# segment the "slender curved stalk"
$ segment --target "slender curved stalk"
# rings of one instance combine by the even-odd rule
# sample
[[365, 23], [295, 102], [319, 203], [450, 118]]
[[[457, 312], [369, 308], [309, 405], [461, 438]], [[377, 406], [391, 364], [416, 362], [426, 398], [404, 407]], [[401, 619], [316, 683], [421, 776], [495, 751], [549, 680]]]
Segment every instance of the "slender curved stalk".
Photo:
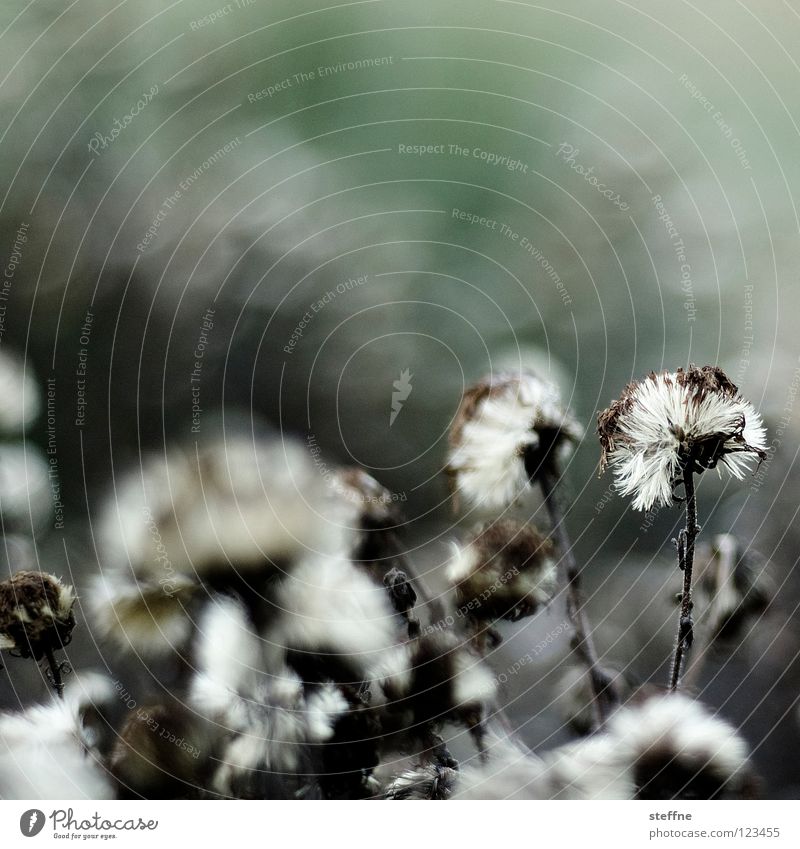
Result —
[[684, 659], [690, 649], [693, 638], [692, 595], [692, 577], [696, 537], [699, 530], [697, 523], [697, 508], [693, 472], [688, 465], [683, 471], [683, 478], [686, 500], [686, 527], [681, 531], [677, 542], [679, 567], [683, 572], [683, 587], [678, 631], [675, 652], [670, 680], [670, 690], [674, 692], [678, 689]]
[[610, 676], [600, 667], [587, 617], [581, 588], [580, 573], [566, 527], [563, 513], [555, 493], [557, 478], [555, 473], [549, 470], [540, 472], [539, 480], [550, 519], [554, 536], [563, 562], [566, 575], [567, 613], [574, 630], [577, 644], [576, 650], [587, 665], [593, 696], [593, 709], [598, 727], [602, 726], [608, 717], [610, 710], [617, 702]]
[[63, 699], [64, 682], [62, 678], [60, 665], [56, 660], [52, 648], [48, 647], [45, 651], [45, 657], [47, 661], [50, 673], [51, 682], [58, 698]]

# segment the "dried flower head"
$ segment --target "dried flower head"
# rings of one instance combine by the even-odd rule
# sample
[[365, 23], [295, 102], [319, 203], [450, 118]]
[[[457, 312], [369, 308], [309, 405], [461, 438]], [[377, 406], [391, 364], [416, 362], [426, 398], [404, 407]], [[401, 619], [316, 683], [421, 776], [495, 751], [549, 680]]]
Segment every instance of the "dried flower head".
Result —
[[0, 713], [0, 799], [58, 799], [62, 798], [96, 800], [114, 798], [113, 785], [92, 742], [92, 735], [85, 725], [86, 715], [97, 705], [108, 700], [113, 689], [109, 682], [96, 676], [87, 676], [67, 686], [64, 700], [53, 700], [49, 704], [31, 706], [21, 711]]
[[7, 580], [0, 583], [0, 649], [12, 650], [23, 657], [32, 657], [38, 661], [48, 652], [69, 644], [75, 623], [73, 612], [75, 597], [72, 587], [65, 585], [55, 576], [43, 572], [31, 571], [20, 571]]
[[210, 789], [221, 796], [240, 798], [272, 798], [286, 795], [305, 796], [312, 790], [313, 776], [312, 752], [333, 736], [334, 723], [347, 711], [347, 703], [336, 687], [327, 683], [306, 691], [297, 675], [283, 666], [268, 666], [261, 639], [254, 633], [246, 611], [238, 600], [215, 596], [203, 612], [199, 625], [199, 639], [196, 649], [196, 671], [189, 688], [188, 703], [198, 716], [206, 718], [214, 729], [214, 739], [207, 744], [214, 750], [215, 769], [209, 780]]
[[469, 619], [481, 622], [492, 622], [502, 619], [514, 621], [533, 614], [543, 605], [549, 602], [556, 590], [556, 573], [552, 544], [532, 526], [526, 523], [508, 519], [501, 519], [486, 524], [462, 547], [454, 546], [454, 556], [447, 570], [447, 579], [455, 591], [459, 612]]
[[645, 511], [655, 505], [669, 505], [672, 501], [674, 488], [686, 468], [698, 473], [722, 465], [736, 478], [742, 478], [754, 459], [765, 459], [766, 434], [760, 415], [739, 393], [737, 388], [718, 367], [690, 367], [686, 370], [679, 369], [674, 373], [652, 373], [639, 382], [628, 384], [619, 399], [598, 416], [598, 433], [602, 447], [601, 470], [610, 464], [614, 471], [618, 490], [625, 495], [634, 495], [633, 507]]
[[582, 435], [582, 429], [569, 412], [562, 407], [557, 387], [526, 370], [516, 373], [503, 373], [485, 378], [465, 392], [451, 430], [447, 469], [455, 493], [471, 505], [500, 510], [513, 502], [541, 473], [566, 456]]
[[291, 567], [306, 551], [343, 550], [346, 544], [339, 503], [314, 468], [305, 450], [290, 440], [259, 441], [236, 437], [223, 441], [210, 441], [189, 452], [173, 450], [164, 457], [151, 458], [121, 485], [102, 525], [101, 571], [90, 597], [96, 629], [124, 648], [154, 655], [179, 649], [193, 630], [188, 610], [192, 598], [211, 590], [233, 590], [251, 601], [254, 609], [267, 606], [263, 600], [267, 584]]
[[377, 584], [345, 557], [310, 557], [301, 561], [281, 583], [276, 592], [274, 613], [266, 631], [267, 650], [275, 663], [287, 663], [306, 681], [334, 680], [340, 683], [355, 683], [363, 680], [366, 670], [380, 662], [381, 657], [396, 644], [398, 637], [398, 624], [385, 588]]
[[754, 777], [748, 761], [748, 747], [733, 727], [711, 713], [697, 701], [673, 693], [668, 695], [656, 695], [622, 709], [609, 721], [608, 734], [614, 743], [615, 756], [633, 775], [636, 799], [673, 799], [745, 798], [753, 793]]
[[421, 764], [415, 768], [407, 770], [393, 778], [384, 793], [384, 798], [395, 800], [446, 800], [450, 798], [456, 785], [458, 773], [455, 769], [438, 763]]
[[417, 639], [395, 650], [394, 654], [375, 675], [387, 700], [390, 711], [410, 714], [409, 724], [420, 732], [426, 724], [454, 721], [478, 732], [496, 692], [494, 677], [468, 643], [463, 642], [452, 632], [442, 631], [423, 634]]

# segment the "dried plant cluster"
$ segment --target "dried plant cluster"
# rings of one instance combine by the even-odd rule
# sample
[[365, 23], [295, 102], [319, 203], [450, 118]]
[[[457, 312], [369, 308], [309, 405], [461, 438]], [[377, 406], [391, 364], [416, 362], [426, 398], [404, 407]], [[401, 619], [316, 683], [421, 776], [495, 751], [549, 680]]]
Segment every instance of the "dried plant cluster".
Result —
[[[301, 446], [281, 437], [213, 442], [151, 459], [118, 486], [98, 535], [102, 547], [98, 573], [84, 600], [94, 635], [118, 651], [120, 679], [77, 674], [64, 694], [53, 653], [67, 644], [74, 624], [72, 590], [48, 574], [23, 571], [0, 585], [0, 648], [49, 662], [57, 696], [51, 703], [0, 716], [0, 796], [92, 798], [383, 798], [387, 799], [554, 798], [594, 799], [745, 798], [758, 792], [746, 745], [735, 729], [679, 686], [693, 638], [692, 575], [697, 530], [694, 475], [721, 465], [738, 478], [763, 451], [767, 439], [759, 416], [718, 368], [690, 368], [632, 383], [598, 420], [603, 466], [612, 466], [620, 489], [639, 508], [672, 503], [677, 486], [684, 485], [688, 526], [676, 540], [683, 580], [678, 638], [669, 690], [630, 681], [599, 659], [581, 589], [581, 575], [567, 531], [568, 508], [560, 491], [566, 460], [584, 432], [553, 386], [527, 370], [486, 378], [466, 391], [452, 427], [447, 467], [455, 508], [476, 526], [455, 543], [445, 571], [450, 593], [432, 599], [403, 545], [403, 515], [394, 496], [363, 469], [342, 469], [323, 477]], [[577, 733], [574, 742], [543, 752], [532, 753], [516, 737], [499, 706], [498, 679], [488, 662], [507, 626], [557, 604], [563, 592], [574, 657], [557, 707]], [[731, 536], [698, 549], [699, 589], [711, 599], [703, 654], [768, 603], [769, 581]], [[133, 693], [124, 678], [126, 659], [135, 655], [168, 672], [170, 685]], [[466, 730], [475, 751], [458, 763], [442, 736], [452, 726]], [[545, 529], [518, 515], [524, 500], [539, 489], [550, 525]]]

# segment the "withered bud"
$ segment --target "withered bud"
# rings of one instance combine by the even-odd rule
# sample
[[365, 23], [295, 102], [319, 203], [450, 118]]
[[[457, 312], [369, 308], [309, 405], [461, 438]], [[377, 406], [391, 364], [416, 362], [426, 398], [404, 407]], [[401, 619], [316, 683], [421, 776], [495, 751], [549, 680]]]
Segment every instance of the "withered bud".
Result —
[[23, 657], [32, 657], [38, 661], [47, 653], [68, 644], [75, 624], [73, 608], [76, 599], [72, 587], [64, 584], [56, 577], [47, 573], [35, 571], [20, 571], [7, 580], [0, 582], [0, 649], [7, 649]]

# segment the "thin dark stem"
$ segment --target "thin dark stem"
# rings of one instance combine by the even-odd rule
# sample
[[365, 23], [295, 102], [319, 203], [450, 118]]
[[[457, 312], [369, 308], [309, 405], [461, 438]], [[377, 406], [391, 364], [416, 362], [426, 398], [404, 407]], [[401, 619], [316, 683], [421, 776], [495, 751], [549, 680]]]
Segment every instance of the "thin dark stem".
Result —
[[616, 698], [610, 676], [602, 670], [599, 664], [585, 610], [580, 581], [580, 571], [576, 562], [561, 508], [555, 493], [557, 478], [555, 472], [543, 471], [538, 476], [550, 518], [554, 537], [560, 552], [566, 575], [566, 599], [567, 613], [575, 632], [576, 650], [587, 665], [593, 696], [593, 708], [598, 726], [602, 726], [608, 717], [610, 708], [616, 704]]
[[58, 697], [63, 700], [63, 695], [64, 685], [62, 677], [60, 664], [56, 660], [52, 648], [48, 646], [45, 650], [45, 655], [49, 668], [52, 683]]
[[699, 530], [697, 523], [697, 508], [693, 472], [688, 464], [683, 473], [683, 478], [686, 501], [686, 527], [680, 534], [677, 542], [679, 567], [683, 570], [683, 587], [678, 632], [674, 658], [670, 681], [670, 691], [676, 691], [678, 687], [684, 660], [692, 644], [693, 634], [692, 599], [692, 576], [696, 537]]

